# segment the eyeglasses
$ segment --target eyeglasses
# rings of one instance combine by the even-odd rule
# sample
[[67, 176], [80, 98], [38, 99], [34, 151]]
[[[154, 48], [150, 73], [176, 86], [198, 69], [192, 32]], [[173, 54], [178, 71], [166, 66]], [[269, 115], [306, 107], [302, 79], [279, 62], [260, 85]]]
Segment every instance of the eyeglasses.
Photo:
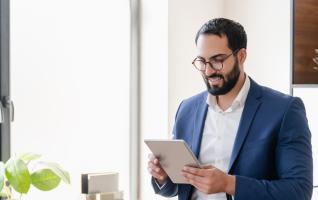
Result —
[[197, 70], [201, 71], [205, 71], [206, 69], [206, 65], [209, 64], [209, 66], [213, 69], [217, 71], [222, 70], [224, 61], [230, 57], [232, 55], [234, 55], [240, 50], [238, 49], [236, 50], [230, 54], [225, 56], [225, 57], [217, 59], [215, 58], [213, 58], [206, 62], [203, 58], [197, 57], [194, 59], [192, 63]]

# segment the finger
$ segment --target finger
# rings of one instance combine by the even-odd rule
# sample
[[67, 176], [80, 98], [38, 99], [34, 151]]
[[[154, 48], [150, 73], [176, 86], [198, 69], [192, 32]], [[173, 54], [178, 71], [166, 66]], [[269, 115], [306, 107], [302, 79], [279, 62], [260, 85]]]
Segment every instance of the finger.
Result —
[[155, 163], [154, 161], [148, 161], [148, 166], [153, 165], [151, 166], [155, 166], [161, 168], [162, 168], [159, 162]]
[[202, 176], [202, 178], [205, 174], [205, 170], [207, 169], [194, 168], [194, 167], [185, 166], [183, 169], [184, 172], [187, 172], [195, 175]]
[[149, 154], [148, 155], [149, 160], [153, 161], [154, 160], [157, 158], [152, 154], [151, 153]]
[[185, 173], [183, 172], [181, 173], [185, 178], [186, 179], [194, 183], [198, 183], [202, 184], [207, 185], [209, 181], [208, 180], [206, 177], [199, 176], [189, 173]]
[[192, 185], [196, 188], [202, 192], [206, 193], [207, 194], [209, 189], [209, 185], [208, 184], [199, 182], [192, 179], [185, 178], [188, 183]]
[[159, 161], [158, 158], [155, 158], [153, 162], [157, 165], [159, 165]]
[[211, 169], [216, 168], [212, 165], [204, 165], [200, 167], [203, 169]]
[[154, 171], [158, 173], [162, 172], [164, 170], [161, 170], [161, 168], [159, 166], [155, 165], [154, 164], [150, 162], [149, 165], [150, 168]]
[[206, 184], [199, 183], [197, 182], [189, 181], [189, 183], [195, 187], [197, 189], [202, 192], [206, 194], [208, 194], [208, 188]]
[[149, 173], [155, 178], [161, 181], [163, 181], [165, 178], [165, 176], [156, 172], [150, 168], [148, 168]]
[[152, 154], [148, 154], [148, 156], [149, 160], [155, 163], [155, 164], [159, 164], [159, 160], [156, 156], [155, 158], [155, 155]]

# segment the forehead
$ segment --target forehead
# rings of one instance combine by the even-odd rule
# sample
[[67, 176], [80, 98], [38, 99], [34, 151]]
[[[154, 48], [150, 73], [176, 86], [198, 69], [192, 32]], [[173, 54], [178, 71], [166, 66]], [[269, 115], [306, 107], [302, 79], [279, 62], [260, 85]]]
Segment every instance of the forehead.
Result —
[[200, 56], [208, 58], [208, 57], [219, 54], [226, 54], [230, 52], [232, 52], [231, 51], [228, 46], [228, 40], [226, 36], [221, 36], [210, 34], [203, 34], [199, 36], [197, 43], [197, 52]]

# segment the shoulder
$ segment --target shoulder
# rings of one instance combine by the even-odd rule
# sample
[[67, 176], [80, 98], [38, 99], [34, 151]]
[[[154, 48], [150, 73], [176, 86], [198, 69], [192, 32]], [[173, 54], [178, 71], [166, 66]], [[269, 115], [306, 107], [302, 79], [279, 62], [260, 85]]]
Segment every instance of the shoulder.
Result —
[[180, 104], [176, 114], [184, 114], [191, 115], [191, 112], [193, 115], [195, 111], [198, 107], [199, 106], [203, 104], [204, 106], [206, 103], [206, 101], [208, 93], [207, 91], [204, 91], [197, 94], [183, 100], [182, 101]]
[[183, 100], [182, 103], [182, 104], [187, 105], [191, 105], [199, 103], [203, 101], [205, 102], [207, 98], [208, 92], [206, 91], [202, 91], [204, 92], [201, 92], [197, 94]]
[[290, 95], [281, 92], [268, 87], [257, 84], [256, 82], [251, 79], [251, 85], [250, 92], [248, 93], [253, 93], [250, 95], [256, 95], [257, 97], [261, 97], [261, 99], [262, 103], [269, 104], [273, 106], [278, 105], [287, 105], [291, 103], [291, 102], [296, 98]]
[[286, 102], [284, 103], [289, 102], [294, 98], [294, 97], [290, 95], [283, 93], [279, 91], [275, 90], [274, 89], [263, 86], [261, 86], [262, 88], [263, 98], [273, 101]]
[[259, 85], [255, 82], [252, 80], [250, 92], [252, 97], [253, 93], [254, 95], [258, 92], [255, 91], [259, 91], [260, 95], [255, 95], [261, 97], [260, 100], [262, 102], [262, 106], [269, 109], [277, 112], [278, 113], [284, 113], [288, 111], [291, 107], [295, 107], [299, 109], [304, 110], [304, 106], [302, 101], [299, 97], [295, 97], [281, 92], [268, 87]]

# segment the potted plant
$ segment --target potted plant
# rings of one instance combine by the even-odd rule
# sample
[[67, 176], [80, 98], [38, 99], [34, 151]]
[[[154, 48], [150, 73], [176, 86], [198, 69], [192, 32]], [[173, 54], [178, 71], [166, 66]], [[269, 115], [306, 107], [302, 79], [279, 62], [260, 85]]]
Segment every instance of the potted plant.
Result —
[[44, 191], [48, 191], [53, 189], [57, 187], [62, 180], [65, 184], [70, 184], [70, 178], [69, 173], [62, 168], [56, 163], [40, 161], [39, 159], [41, 156], [37, 154], [29, 153], [25, 154], [11, 157], [6, 163], [0, 161], [0, 195], [8, 200], [13, 200], [15, 199], [13, 190], [20, 194], [20, 200], [23, 195], [27, 194], [31, 186], [31, 185], [40, 190]]

